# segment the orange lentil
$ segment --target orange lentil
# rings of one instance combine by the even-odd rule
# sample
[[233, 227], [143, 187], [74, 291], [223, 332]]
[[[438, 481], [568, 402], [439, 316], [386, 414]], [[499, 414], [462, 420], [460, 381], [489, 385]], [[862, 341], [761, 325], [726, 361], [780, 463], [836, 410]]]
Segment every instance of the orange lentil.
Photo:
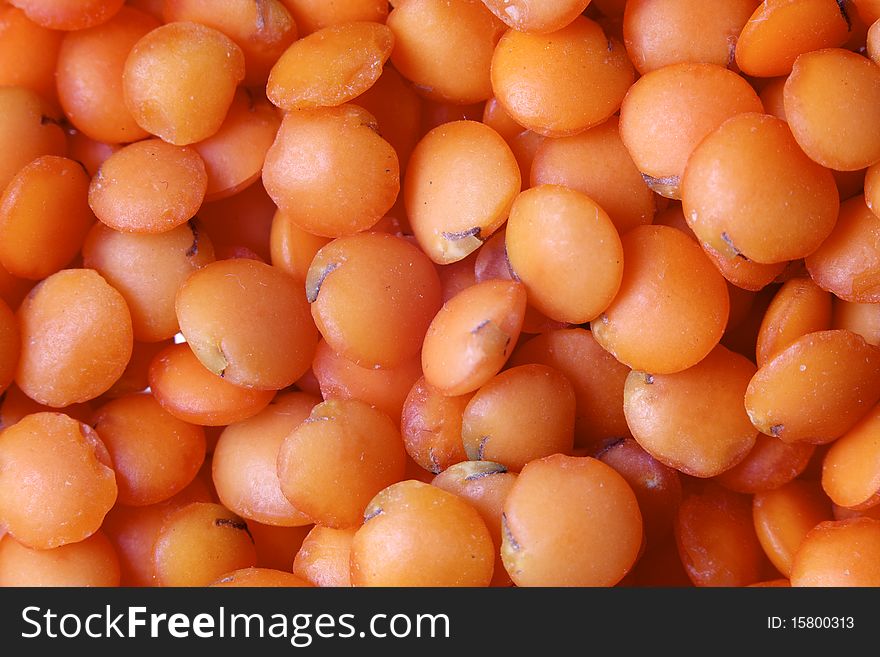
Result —
[[322, 397], [326, 400], [335, 399], [356, 399], [369, 403], [395, 419], [400, 417], [407, 396], [416, 381], [422, 377], [421, 359], [417, 354], [392, 368], [372, 368], [359, 366], [351, 360], [333, 351], [326, 341], [320, 340], [312, 364], [312, 371], [318, 382]]
[[286, 587], [299, 588], [312, 586], [308, 582], [288, 572], [267, 568], [250, 567], [235, 570], [222, 576], [209, 586], [216, 587]]
[[466, 586], [487, 586], [492, 579], [494, 566], [494, 545], [488, 528], [476, 509], [457, 495], [428, 484], [407, 480], [385, 488], [370, 501], [364, 513], [364, 521], [355, 534], [351, 546], [350, 568], [351, 583], [355, 586]]
[[330, 347], [337, 353], [364, 367], [396, 367], [418, 354], [428, 327], [441, 305], [441, 285], [433, 264], [415, 245], [402, 238], [389, 234], [368, 232], [334, 240], [317, 251], [307, 274], [305, 290], [315, 324]]
[[685, 370], [702, 360], [720, 340], [729, 316], [729, 297], [724, 280], [700, 248], [682, 232], [667, 226], [646, 225], [634, 228], [622, 236], [624, 268], [620, 290], [610, 305], [591, 325], [593, 336], [600, 345], [629, 367], [651, 373], [664, 374]]
[[315, 525], [305, 538], [293, 561], [292, 573], [318, 587], [351, 587], [350, 566], [351, 545], [357, 528], [337, 529]]
[[314, 525], [308, 524], [293, 527], [265, 524], [252, 520], [245, 520], [249, 531], [253, 539], [257, 554], [256, 567], [265, 568], [290, 572], [292, 563], [304, 540]]
[[92, 181], [89, 190], [89, 205], [103, 223], [116, 230], [143, 233], [158, 233], [170, 230], [184, 223], [193, 217], [204, 200], [208, 180], [204, 162], [195, 149], [175, 146], [160, 139], [149, 139], [129, 145], [114, 153], [104, 161]]
[[359, 21], [370, 21], [383, 23], [387, 17], [389, 3], [385, 0], [337, 0], [331, 3], [324, 0], [280, 0], [285, 6], [294, 18], [301, 34], [306, 35], [328, 26], [346, 22]]
[[623, 16], [623, 31], [626, 48], [637, 70], [643, 74], [667, 65], [685, 62], [698, 63], [710, 63], [728, 68], [733, 62], [738, 36], [761, 0], [735, 0], [723, 3], [707, 3], [700, 0], [632, 0], [627, 2]]
[[750, 75], [766, 77], [789, 74], [798, 55], [823, 48], [840, 46], [847, 40], [848, 20], [837, 0], [766, 0], [758, 6], [741, 31], [736, 46], [736, 63], [743, 72]]
[[405, 452], [397, 425], [374, 407], [358, 400], [331, 400], [316, 405], [307, 418], [286, 436], [280, 446], [277, 458], [277, 473], [283, 495], [296, 507], [316, 522], [325, 526], [344, 528], [358, 525], [370, 500], [383, 489], [401, 480], [404, 472]]
[[191, 146], [202, 157], [207, 176], [206, 200], [210, 201], [231, 196], [257, 181], [261, 176], [264, 159], [275, 138], [281, 118], [266, 99], [247, 91], [237, 90], [222, 126], [214, 135]]
[[120, 585], [120, 564], [113, 545], [100, 530], [83, 540], [46, 550], [32, 549], [16, 541], [11, 535], [0, 538], [0, 586], [7, 587], [114, 587]]
[[194, 271], [177, 290], [175, 308], [182, 333], [198, 358], [209, 370], [235, 385], [268, 390], [277, 390], [292, 384], [308, 369], [317, 343], [317, 332], [309, 314], [305, 295], [294, 279], [269, 265], [250, 259], [233, 259], [214, 262]]
[[262, 177], [266, 190], [281, 211], [285, 212], [297, 226], [310, 233], [327, 237], [337, 237], [362, 231], [375, 225], [393, 205], [400, 188], [398, 157], [391, 145], [378, 134], [376, 119], [365, 110], [354, 105], [344, 105], [339, 107], [294, 111], [286, 115], [264, 162]]
[[[786, 117], [795, 139], [809, 157], [826, 167], [847, 171], [861, 169], [880, 161], [880, 138], [873, 129], [880, 117], [880, 68], [870, 60], [844, 49], [826, 49], [803, 54], [794, 62], [794, 67], [785, 84], [784, 97]], [[836, 120], [842, 112], [849, 118], [845, 121]]]
[[166, 517], [160, 529], [153, 548], [153, 562], [157, 586], [206, 586], [233, 570], [251, 567], [257, 561], [253, 540], [243, 520], [219, 504], [200, 502], [193, 502], [174, 511]]
[[292, 43], [273, 65], [269, 75], [266, 90], [267, 96], [272, 103], [286, 111], [338, 106], [350, 101], [371, 87], [379, 77], [395, 43], [394, 35], [390, 29], [382, 24], [370, 22], [353, 22], [326, 27]]
[[404, 401], [401, 416], [401, 433], [407, 453], [419, 466], [436, 474], [468, 458], [462, 440], [462, 422], [464, 411], [471, 398], [469, 394], [454, 396], [445, 395], [421, 377], [413, 384]]
[[105, 516], [115, 502], [117, 495], [116, 479], [109, 453], [98, 435], [92, 428], [61, 413], [42, 412], [29, 415], [0, 433], [0, 522], [14, 539], [28, 547], [36, 549], [50, 549], [83, 540], [97, 532]]
[[880, 369], [880, 348], [868, 344], [859, 336], [846, 330], [828, 330], [803, 335], [757, 370], [748, 387], [745, 396], [745, 406], [752, 422], [761, 432], [789, 442], [807, 442], [822, 444], [835, 440], [855, 425], [880, 398], [880, 387], [875, 385]]
[[68, 265], [81, 249], [85, 236], [95, 219], [87, 204], [88, 177], [80, 164], [69, 159], [56, 156], [44, 156], [34, 160], [20, 170], [0, 197], [0, 264], [13, 275], [34, 280], [42, 279]]
[[168, 500], [152, 505], [137, 507], [115, 506], [108, 512], [101, 529], [111, 541], [119, 558], [121, 574], [120, 586], [156, 586], [153, 562], [153, 545], [164, 520], [172, 512], [192, 502], [214, 502], [208, 488], [198, 476], [191, 484]]
[[546, 33], [555, 31], [564, 27], [574, 21], [586, 8], [591, 0], [485, 0], [484, 4], [511, 28], [524, 32], [537, 33]]
[[564, 375], [548, 366], [540, 364], [529, 364], [507, 369], [494, 377], [476, 391], [463, 411], [461, 435], [466, 453], [471, 460], [496, 462], [514, 471], [519, 471], [531, 460], [559, 453], [572, 452], [575, 411], [575, 398], [573, 388]]
[[689, 577], [696, 586], [744, 586], [763, 580], [765, 556], [755, 531], [752, 515], [752, 503], [748, 496], [731, 492], [711, 482], [702, 489], [687, 494], [682, 501], [676, 521], [675, 534], [682, 562]]
[[[517, 586], [612, 586], [622, 579], [635, 563], [642, 543], [642, 518], [636, 497], [626, 480], [611, 467], [594, 458], [554, 455], [532, 461], [523, 469], [507, 496], [503, 506], [503, 532], [502, 557], [506, 569]], [[551, 515], [546, 512], [549, 507], [555, 510]]]
[[601, 26], [586, 17], [577, 17], [565, 27], [546, 35], [508, 30], [498, 43], [492, 59], [491, 76], [494, 95], [511, 117], [523, 126], [546, 136], [560, 137], [575, 134], [604, 121], [617, 111], [634, 77], [634, 71], [622, 44], [606, 36]]
[[459, 496], [471, 503], [478, 512], [492, 535], [495, 551], [495, 565], [490, 586], [508, 586], [513, 582], [504, 568], [500, 550], [502, 545], [502, 507], [505, 500], [517, 478], [516, 474], [509, 472], [501, 464], [485, 461], [466, 461], [453, 466], [434, 477], [432, 484]]
[[787, 443], [775, 437], [759, 433], [754, 446], [738, 464], [717, 476], [714, 480], [731, 490], [741, 493], [755, 493], [775, 489], [786, 484], [802, 474], [807, 468], [816, 450], [815, 446], [808, 443]]
[[276, 465], [278, 452], [287, 435], [306, 419], [320, 399], [304, 393], [280, 393], [264, 410], [252, 417], [231, 424], [223, 430], [215, 447], [212, 462], [212, 476], [220, 500], [228, 508], [246, 519], [277, 526], [298, 526], [312, 524], [308, 517], [292, 505], [282, 493]]
[[186, 145], [205, 139], [218, 131], [232, 101], [236, 86], [245, 76], [245, 60], [241, 49], [229, 38], [215, 29], [193, 22], [175, 22], [163, 25], [149, 32], [135, 43], [125, 62], [123, 74], [123, 92], [126, 106], [138, 125], [145, 130], [173, 144]]
[[97, 409], [92, 420], [92, 427], [100, 427], [100, 436], [112, 459], [118, 490], [117, 500], [121, 505], [144, 506], [164, 501], [184, 489], [195, 477], [205, 458], [205, 436], [201, 427], [181, 421], [170, 414], [149, 394], [131, 394], [110, 401]]
[[875, 587], [880, 585], [880, 570], [877, 566], [880, 555], [880, 521], [867, 518], [856, 518], [851, 520], [828, 521], [820, 523], [807, 534], [794, 556], [791, 573], [791, 586], [828, 586], [835, 587], [868, 586]]
[[597, 453], [596, 458], [615, 469], [630, 485], [637, 499], [642, 517], [646, 544], [652, 547], [671, 535], [675, 518], [682, 498], [682, 489], [681, 478], [678, 471], [662, 464], [640, 447], [636, 441], [630, 438], [626, 438], [610, 445]]
[[862, 336], [870, 344], [880, 347], [880, 304], [872, 303], [854, 303], [835, 298], [833, 302], [832, 313], [832, 329], [847, 329]]
[[465, 105], [485, 100], [493, 95], [489, 72], [495, 47], [506, 28], [479, 0], [448, 0], [442, 3], [429, 0], [408, 0], [392, 10], [386, 22], [396, 38], [391, 60], [397, 70], [414, 84], [416, 90], [433, 100]]
[[93, 269], [66, 269], [53, 274], [39, 283], [18, 309], [17, 316], [22, 339], [22, 349], [15, 379], [18, 386], [35, 401], [57, 408], [92, 399], [107, 391], [124, 372], [133, 348], [133, 336], [130, 312], [122, 295]]
[[521, 185], [521, 174], [514, 154], [500, 135], [488, 126], [472, 121], [454, 121], [435, 128], [426, 134], [413, 150], [404, 184], [404, 201], [408, 217], [419, 246], [438, 264], [448, 264], [464, 258], [475, 250], [504, 223]]
[[121, 10], [125, 0], [11, 0], [10, 4], [23, 10], [32, 21], [44, 27], [59, 30], [79, 30], [101, 24], [111, 18]]
[[779, 572], [786, 576], [790, 576], [793, 557], [806, 535], [818, 524], [832, 519], [830, 503], [820, 487], [814, 482], [796, 480], [776, 489], [758, 493], [753, 499], [753, 517], [758, 538], [766, 554]]
[[[202, 225], [193, 220], [171, 230], [156, 234], [121, 232], [100, 223], [95, 223], [86, 238], [82, 251], [84, 266], [95, 270], [105, 278], [125, 299], [131, 314], [134, 340], [156, 342], [171, 338], [180, 330], [175, 308], [175, 296], [178, 289], [190, 274], [215, 259], [214, 248]], [[150, 271], [152, 276], [144, 277], [145, 271]]]
[[764, 316], [758, 335], [756, 349], [757, 365], [760, 367], [801, 336], [818, 331], [831, 329], [832, 298], [830, 294], [822, 290], [810, 278], [792, 278], [784, 283], [773, 299]]
[[446, 395], [462, 395], [476, 390], [499, 372], [512, 352], [520, 333], [526, 306], [526, 292], [522, 284], [512, 281], [489, 280], [467, 288], [444, 304], [432, 321], [425, 336], [422, 351], [422, 366], [426, 381]]
[[511, 270], [526, 288], [530, 304], [553, 320], [577, 324], [589, 322], [605, 311], [614, 299], [620, 287], [624, 269], [623, 248], [616, 228], [607, 214], [595, 201], [582, 193], [557, 185], [540, 185], [521, 193], [514, 201], [507, 224], [505, 244]]
[[743, 257], [756, 262], [772, 264], [804, 257], [812, 253], [833, 230], [839, 206], [837, 190], [830, 172], [808, 158], [799, 147], [786, 123], [769, 115], [745, 113], [729, 119], [708, 135], [696, 148], [688, 160], [681, 186], [684, 214], [697, 237], [728, 258]]
[[633, 436], [644, 449], [664, 464], [696, 477], [713, 477], [739, 463], [754, 446], [757, 433], [741, 401], [757, 368], [747, 359], [719, 345], [697, 364], [680, 372], [668, 374], [655, 374], [632, 370], [628, 376], [624, 393], [624, 411]]
[[65, 155], [66, 149], [65, 135], [47, 102], [31, 90], [21, 87], [0, 87], [0, 188], [4, 189], [20, 170], [24, 166], [36, 158], [45, 155]]
[[392, 145], [397, 154], [401, 173], [405, 171], [412, 151], [421, 136], [421, 125], [423, 109], [421, 100], [408, 83], [393, 66], [386, 65], [382, 73], [371, 87], [358, 96], [354, 102], [368, 111], [376, 118], [380, 135]]

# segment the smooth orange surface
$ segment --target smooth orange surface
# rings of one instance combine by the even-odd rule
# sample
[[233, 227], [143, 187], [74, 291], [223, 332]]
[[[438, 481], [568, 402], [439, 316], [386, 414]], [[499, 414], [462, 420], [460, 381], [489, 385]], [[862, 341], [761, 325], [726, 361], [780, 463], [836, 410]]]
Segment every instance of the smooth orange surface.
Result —
[[422, 366], [426, 381], [448, 395], [461, 395], [474, 391], [499, 372], [510, 355], [520, 334], [526, 306], [526, 292], [522, 284], [512, 281], [489, 280], [467, 288], [444, 304], [429, 326], [422, 348]]
[[351, 549], [351, 581], [354, 586], [394, 586], [398, 587], [425, 586], [487, 586], [492, 579], [494, 565], [494, 543], [484, 521], [475, 508], [456, 495], [439, 488], [416, 481], [406, 480], [384, 489], [366, 506], [365, 520], [354, 536]]
[[30, 415], [0, 433], [0, 521], [17, 541], [32, 549], [49, 549], [81, 541], [95, 533], [117, 498], [117, 484], [109, 455], [98, 435], [92, 428], [60, 413], [43, 412]]
[[530, 304], [553, 320], [576, 324], [592, 321], [610, 305], [619, 290], [624, 270], [623, 250], [617, 229], [606, 212], [592, 199], [579, 192], [558, 185], [540, 185], [521, 193], [514, 202], [507, 223], [505, 245], [512, 271], [526, 287]]
[[131, 316], [123, 296], [93, 269], [66, 269], [55, 273], [46, 279], [24, 300], [17, 313], [22, 339], [22, 349], [15, 380], [17, 385], [29, 396], [39, 402], [56, 408], [93, 399], [109, 389], [124, 372], [133, 348], [133, 337]]
[[875, 384], [880, 371], [880, 348], [868, 344], [859, 336], [846, 330], [831, 330], [811, 333], [800, 338], [759, 369], [749, 384], [745, 397], [745, 405], [753, 424], [763, 433], [777, 437], [787, 442], [808, 442], [822, 444], [833, 441], [854, 426], [880, 398], [880, 388]]
[[642, 542], [642, 517], [636, 497], [626, 480], [611, 467], [593, 458], [556, 455], [533, 461], [523, 469], [504, 502], [502, 558], [506, 569], [517, 586], [612, 586], [622, 579], [636, 561]]
[[617, 111], [634, 77], [634, 71], [622, 44], [608, 38], [598, 24], [588, 18], [578, 17], [564, 28], [546, 35], [528, 33], [510, 30], [500, 40], [492, 59], [491, 72], [493, 93], [506, 111], [520, 124], [543, 135], [557, 137], [576, 134], [607, 119]]
[[839, 207], [837, 190], [830, 172], [807, 157], [798, 145], [785, 122], [769, 115], [746, 113], [728, 119], [702, 141], [688, 160], [681, 186], [681, 192], [685, 217], [699, 239], [729, 258], [741, 256], [756, 262], [770, 264], [801, 258], [812, 253], [833, 230]]
[[753, 447], [758, 432], [750, 422], [742, 400], [748, 385], [756, 370], [755, 366], [745, 358], [719, 345], [697, 364], [680, 372], [669, 374], [656, 374], [634, 371], [628, 375], [624, 395], [624, 409], [629, 427], [638, 443], [662, 463], [695, 477], [713, 477], [738, 464]]
[[638, 226], [622, 236], [624, 269], [621, 287], [613, 302], [591, 325], [593, 337], [618, 360], [632, 368], [655, 374], [679, 372], [694, 365], [704, 358], [718, 343], [727, 323], [730, 303], [724, 280], [699, 247], [682, 232], [669, 226]]
[[353, 99], [368, 89], [378, 79], [394, 45], [394, 34], [385, 25], [369, 22], [351, 22], [323, 28], [293, 43], [275, 62], [270, 72], [266, 89], [267, 96], [272, 103], [286, 111], [341, 105]]

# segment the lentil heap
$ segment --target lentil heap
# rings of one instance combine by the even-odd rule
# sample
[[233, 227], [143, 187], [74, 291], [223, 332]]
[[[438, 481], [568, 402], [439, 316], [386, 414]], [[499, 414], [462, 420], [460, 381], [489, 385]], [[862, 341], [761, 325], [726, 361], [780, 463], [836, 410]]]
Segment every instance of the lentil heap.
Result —
[[258, 0], [0, 0], [0, 586], [880, 586], [880, 13], [875, 2], [851, 0]]

